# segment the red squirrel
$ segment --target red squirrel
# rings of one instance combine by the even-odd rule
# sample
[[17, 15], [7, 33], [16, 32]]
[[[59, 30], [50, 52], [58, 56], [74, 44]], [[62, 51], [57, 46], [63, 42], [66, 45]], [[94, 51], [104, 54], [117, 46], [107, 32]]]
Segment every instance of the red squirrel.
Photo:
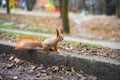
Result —
[[51, 38], [46, 39], [43, 41], [36, 39], [38, 38], [28, 37], [23, 37], [21, 38], [17, 41], [16, 42], [15, 50], [28, 49], [33, 49], [37, 47], [43, 48], [45, 52], [46, 50], [48, 54], [50, 49], [54, 49], [54, 52], [55, 50], [58, 54], [59, 52], [58, 48], [59, 46], [59, 42], [63, 40], [63, 29], [59, 28], [56, 29], [57, 35], [58, 36]]

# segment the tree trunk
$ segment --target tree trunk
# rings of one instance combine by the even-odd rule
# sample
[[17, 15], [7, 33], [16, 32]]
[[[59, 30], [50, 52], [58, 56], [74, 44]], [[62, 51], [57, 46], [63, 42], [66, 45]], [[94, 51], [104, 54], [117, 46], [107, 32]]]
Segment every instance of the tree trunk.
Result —
[[[116, 11], [115, 11], [115, 3], [116, 1], [115, 0], [105, 0], [106, 3], [106, 15], [114, 15]], [[120, 4], [120, 3], [117, 3]], [[119, 6], [119, 5], [118, 6]]]
[[85, 0], [82, 0], [83, 4], [85, 10], [87, 10], [87, 9], [86, 5]]
[[68, 13], [68, 0], [62, 0], [62, 19], [63, 29], [65, 33], [70, 33], [69, 26]]
[[118, 18], [120, 18], [120, 0], [116, 0], [116, 13]]
[[7, 8], [7, 14], [10, 14], [10, 9], [9, 4], [9, 0], [6, 0]]
[[59, 5], [60, 3], [59, 7], [60, 11], [60, 18], [62, 18], [62, 0], [59, 0]]
[[92, 14], [95, 14], [95, 5], [93, 0], [92, 1], [91, 10]]
[[33, 7], [33, 5], [32, 0], [26, 0], [27, 5], [27, 9], [28, 11], [32, 11]]
[[101, 8], [102, 14], [106, 14], [106, 1], [105, 0], [101, 0]]

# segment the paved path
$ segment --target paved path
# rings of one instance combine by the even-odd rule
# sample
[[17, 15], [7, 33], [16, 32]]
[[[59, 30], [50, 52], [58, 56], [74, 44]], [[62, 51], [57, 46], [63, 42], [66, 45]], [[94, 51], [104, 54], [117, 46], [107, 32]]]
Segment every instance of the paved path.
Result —
[[79, 36], [85, 37], [88, 38], [92, 38], [96, 37], [96, 36], [87, 31], [86, 32], [85, 23], [93, 19], [94, 18], [96, 17], [90, 16], [79, 16], [77, 17], [73, 17], [69, 19], [73, 20], [76, 24], [76, 27], [79, 32]]
[[[93, 40], [83, 39], [83, 38], [69, 37], [65, 36], [64, 40], [65, 38], [65, 40], [69, 40], [77, 42], [89, 43], [92, 44], [101, 45], [101, 46], [110, 48], [115, 49], [120, 49], [120, 42], [107, 41]], [[8, 29], [0, 28], [0, 31], [4, 31], [16, 33], [20, 33], [32, 35], [42, 36], [51, 37], [55, 36], [56, 35], [49, 34], [39, 33], [26, 31], [22, 31], [18, 30]]]

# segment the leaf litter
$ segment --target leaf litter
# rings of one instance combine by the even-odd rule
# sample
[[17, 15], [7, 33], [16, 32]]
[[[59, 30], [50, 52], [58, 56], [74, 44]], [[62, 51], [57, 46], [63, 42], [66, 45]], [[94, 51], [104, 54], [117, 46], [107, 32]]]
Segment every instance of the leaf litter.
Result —
[[0, 61], [0, 79], [7, 80], [98, 80], [98, 78], [92, 75], [88, 75], [83, 72], [82, 70], [78, 71], [75, 71], [74, 67], [72, 67], [70, 68], [64, 65], [54, 66], [49, 67], [45, 67], [45, 66], [41, 64], [42, 65], [39, 65], [25, 61], [18, 58], [15, 55], [11, 54], [0, 54], [0, 57], [2, 57]]

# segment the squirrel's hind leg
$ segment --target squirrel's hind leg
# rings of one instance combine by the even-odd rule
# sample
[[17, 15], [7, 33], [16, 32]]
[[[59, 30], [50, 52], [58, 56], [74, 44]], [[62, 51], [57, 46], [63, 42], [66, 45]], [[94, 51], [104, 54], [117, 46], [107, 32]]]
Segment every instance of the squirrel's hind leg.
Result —
[[45, 51], [49, 54], [50, 53], [49, 48], [50, 47], [44, 47], [44, 51]]

